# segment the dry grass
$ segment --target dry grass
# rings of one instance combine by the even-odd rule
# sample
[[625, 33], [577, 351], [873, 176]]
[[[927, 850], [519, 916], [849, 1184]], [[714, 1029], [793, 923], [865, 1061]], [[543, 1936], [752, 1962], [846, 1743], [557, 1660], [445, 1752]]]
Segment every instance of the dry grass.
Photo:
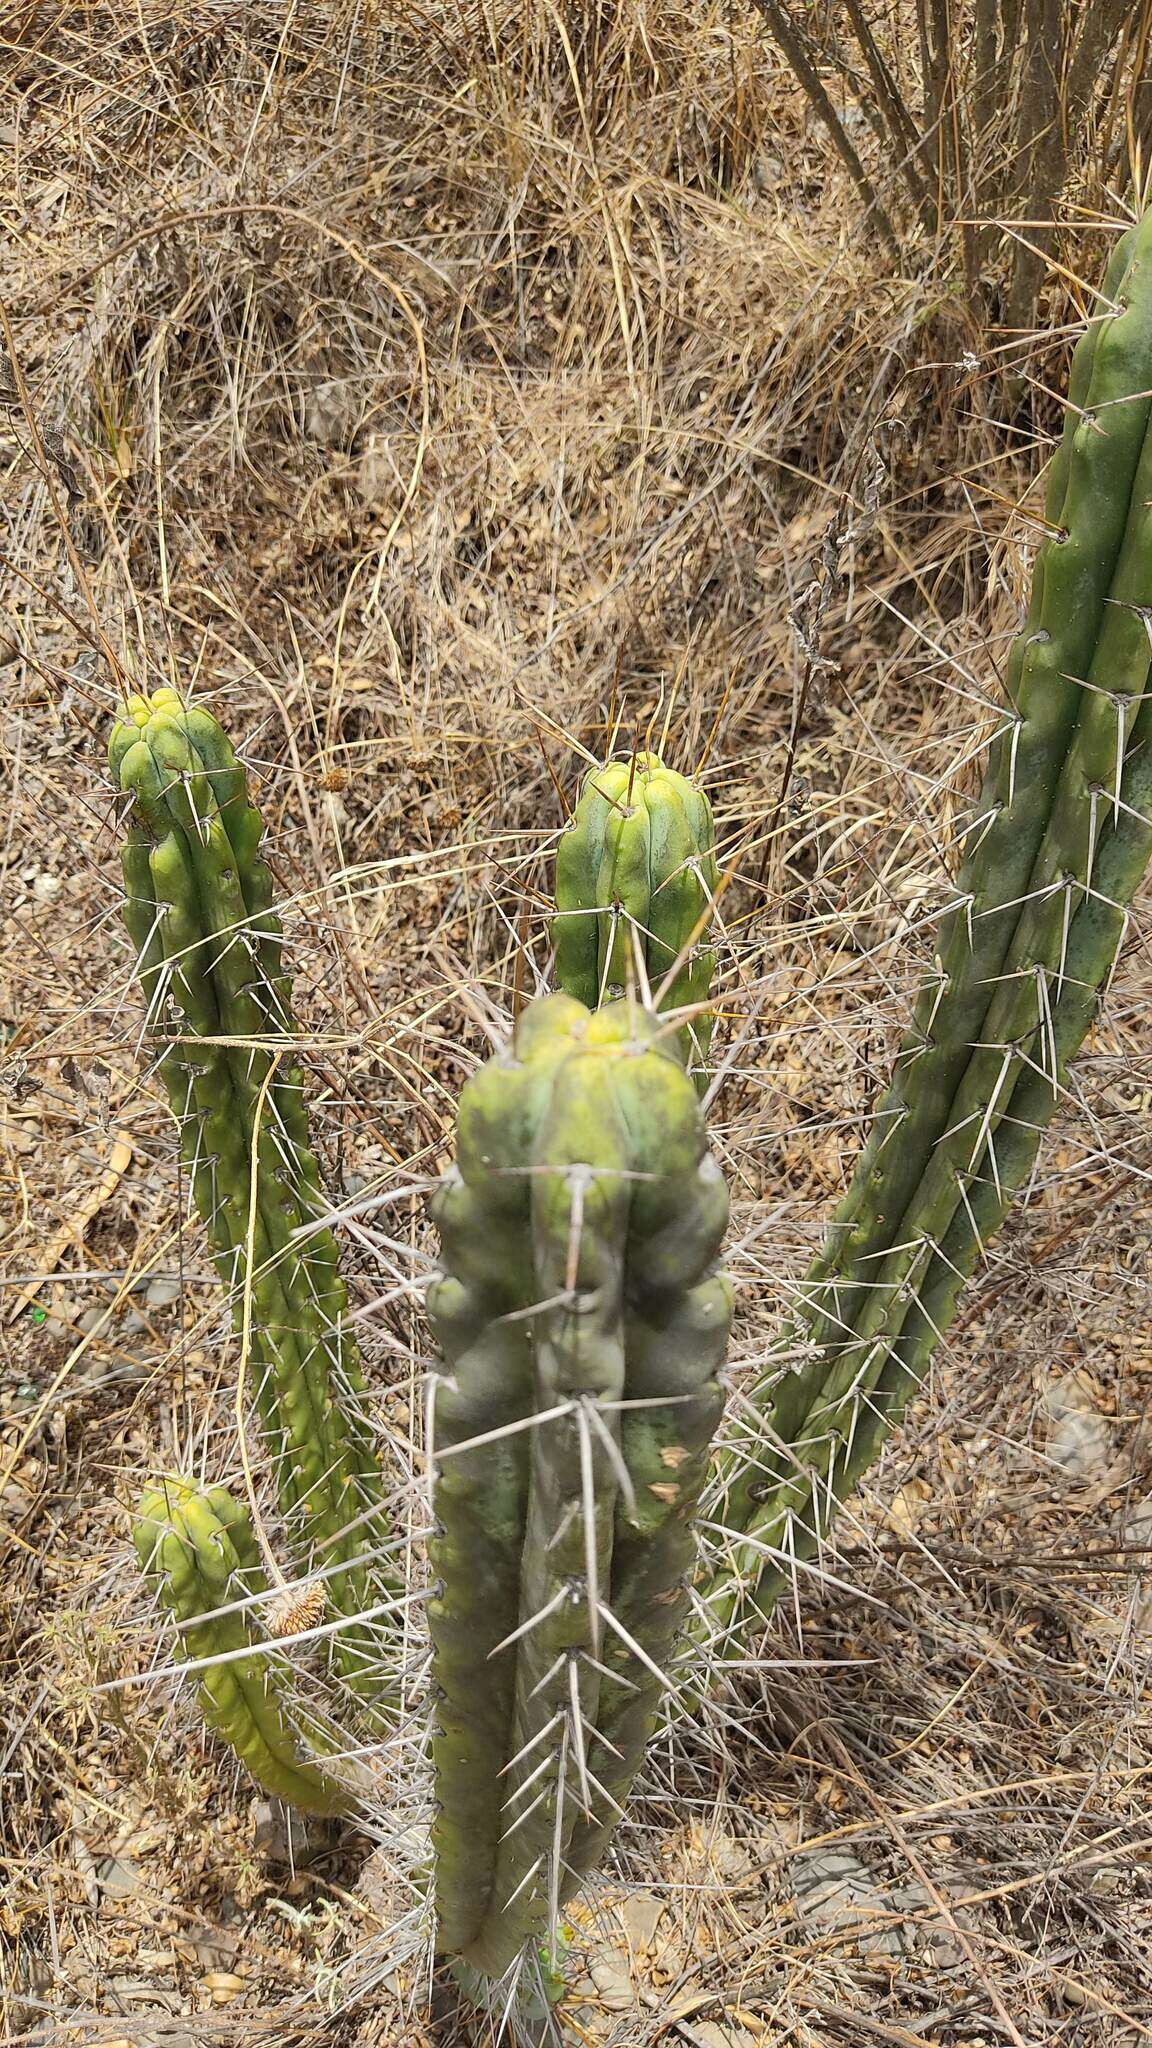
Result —
[[[947, 277], [896, 275], [751, 15], [714, 6], [445, 8], [184, 5], [178, 10], [24, 7], [9, 15], [0, 121], [8, 234], [0, 283], [14, 359], [3, 438], [5, 864], [0, 1135], [9, 1230], [0, 1412], [3, 1661], [0, 1988], [11, 2034], [46, 2042], [424, 2041], [420, 1963], [392, 1975], [403, 1896], [367, 1843], [324, 1840], [293, 1870], [265, 1854], [249, 1794], [168, 1688], [94, 1691], [163, 1655], [126, 1556], [125, 1513], [144, 1475], [189, 1456], [221, 1478], [234, 1469], [227, 1318], [179, 1189], [167, 1111], [133, 1054], [140, 1019], [120, 928], [102, 736], [121, 676], [193, 687], [246, 739], [286, 898], [318, 1131], [336, 1203], [417, 1183], [442, 1163], [454, 1091], [514, 997], [546, 970], [547, 855], [586, 750], [666, 729], [671, 759], [704, 770], [737, 875], [725, 897], [723, 1073], [712, 1116], [734, 1188], [740, 1375], [753, 1372], [847, 1172], [920, 969], [1036, 528], [1017, 509], [1053, 426], [1064, 329], [1092, 298], [1057, 275], [1044, 338], [979, 336]], [[656, 1749], [648, 1790], [598, 1897], [581, 1914], [567, 2032], [573, 2042], [1118, 2044], [1152, 2039], [1149, 1621], [1131, 1512], [1149, 1491], [1147, 942], [1138, 928], [1037, 1177], [902, 1435], [843, 1520], [829, 1578], [805, 1580], [728, 1718]], [[402, 1470], [413, 1463], [422, 1338], [410, 1258], [427, 1242], [417, 1195], [344, 1235], [381, 1412]], [[667, 1905], [623, 2009], [604, 2004], [605, 1967], [629, 1887]], [[1051, 1455], [1044, 1396], [1081, 1369], [1094, 1453], [1077, 1483]], [[820, 1910], [814, 1843], [854, 1855], [855, 1912]], [[1110, 221], [1064, 237], [1080, 275], [1095, 276]], [[996, 369], [1006, 360], [1035, 381], [1005, 421]]]

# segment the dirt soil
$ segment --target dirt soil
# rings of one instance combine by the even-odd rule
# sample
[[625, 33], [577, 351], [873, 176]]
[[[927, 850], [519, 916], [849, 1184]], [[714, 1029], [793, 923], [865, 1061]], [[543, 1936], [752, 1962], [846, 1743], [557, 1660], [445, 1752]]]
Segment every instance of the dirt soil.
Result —
[[[726, 865], [713, 1132], [735, 1195], [730, 1263], [740, 1291], [733, 1383], [754, 1376], [848, 1174], [925, 962], [1038, 529], [1030, 512], [1084, 288], [1056, 277], [1042, 334], [1012, 344], [1033, 386], [1011, 410], [963, 292], [941, 286], [930, 249], [897, 271], [751, 13], [724, 7], [398, 9], [363, 1], [236, 8], [17, 8], [0, 83], [5, 239], [0, 255], [0, 700], [4, 770], [0, 1121], [6, 1280], [0, 1329], [0, 2040], [64, 2045], [459, 2041], [465, 2021], [429, 2015], [427, 1929], [399, 1872], [421, 1816], [417, 1736], [411, 1797], [358, 1833], [287, 1829], [202, 1728], [131, 1558], [128, 1515], [146, 1477], [178, 1466], [233, 1479], [235, 1344], [141, 1038], [103, 752], [120, 688], [178, 683], [224, 719], [250, 765], [285, 909], [312, 1111], [403, 1521], [420, 1525], [423, 1188], [446, 1162], [458, 1086], [547, 971], [550, 852], [587, 760], [652, 742], [711, 791]], [[812, 1570], [704, 1722], [673, 1714], [604, 1876], [575, 1909], [559, 2037], [577, 2043], [753, 2048], [1009, 2043], [1094, 2048], [1152, 2040], [1152, 1592], [1141, 1573], [1152, 1539], [1149, 963], [1145, 904], [1026, 1199], [970, 1289], [928, 1386]], [[1110, 231], [1080, 226], [1070, 247], [1093, 278]]]

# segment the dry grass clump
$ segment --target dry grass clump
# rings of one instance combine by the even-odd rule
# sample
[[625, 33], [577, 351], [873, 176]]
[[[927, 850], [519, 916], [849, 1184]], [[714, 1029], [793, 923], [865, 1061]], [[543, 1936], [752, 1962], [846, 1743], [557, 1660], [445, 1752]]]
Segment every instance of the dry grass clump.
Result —
[[[936, 267], [961, 267], [966, 296], [1017, 333], [1031, 327], [1057, 235], [1054, 216], [1071, 193], [1094, 208], [1125, 173], [1131, 156], [1147, 135], [1149, 103], [1148, 44], [1152, 20], [1145, 0], [1099, 0], [1088, 6], [1063, 0], [937, 0], [909, 11], [848, 0], [834, 7], [795, 11], [788, 0], [755, 0], [774, 40], [898, 264], [917, 234], [935, 244]], [[993, 255], [1005, 234], [1010, 248]]]
[[[6, 772], [0, 1151], [10, 1198], [0, 1435], [7, 1825], [0, 1851], [0, 1976], [12, 2033], [55, 2043], [425, 2039], [426, 1981], [402, 1843], [285, 1842], [164, 1685], [95, 1691], [168, 1658], [126, 1559], [125, 1512], [145, 1474], [183, 1458], [224, 1479], [235, 1466], [227, 1317], [180, 1187], [161, 1093], [133, 1057], [140, 1020], [119, 925], [102, 734], [122, 676], [202, 693], [247, 743], [285, 896], [318, 1132], [400, 1486], [418, 1469], [422, 1181], [442, 1160], [455, 1090], [514, 1000], [545, 972], [548, 854], [586, 755], [651, 734], [708, 779], [729, 860], [715, 1128], [734, 1185], [740, 1376], [754, 1371], [848, 1170], [923, 962], [1037, 530], [1022, 507], [1054, 421], [1065, 346], [1121, 203], [1089, 234], [1070, 213], [1074, 274], [1053, 273], [1042, 335], [986, 335], [927, 242], [900, 273], [862, 225], [853, 189], [752, 15], [708, 6], [391, 9], [362, 0], [320, 7], [26, 8], [8, 23], [0, 124], [8, 196], [1, 668]], [[601, 1891], [574, 1916], [571, 2041], [1134, 2043], [1149, 2036], [1147, 1509], [1148, 975], [1139, 925], [1030, 1195], [972, 1292], [931, 1388], [744, 1678], [698, 1733], [666, 1738]]]

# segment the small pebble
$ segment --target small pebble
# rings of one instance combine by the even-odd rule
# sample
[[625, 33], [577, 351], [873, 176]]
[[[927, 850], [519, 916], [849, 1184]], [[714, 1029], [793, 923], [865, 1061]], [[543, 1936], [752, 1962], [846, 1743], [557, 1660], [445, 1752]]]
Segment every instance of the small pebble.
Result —
[[848, 1850], [823, 1848], [799, 1853], [792, 1861], [792, 1873], [800, 1915], [812, 1926], [839, 1931], [854, 1938], [862, 1954], [898, 1956], [902, 1951], [901, 1929], [893, 1905], [870, 1870]]
[[1112, 1446], [1107, 1421], [1098, 1414], [1074, 1412], [1065, 1416], [1052, 1429], [1045, 1447], [1048, 1458], [1071, 1480], [1089, 1480], [1102, 1477], [1111, 1464]]
[[650, 1892], [638, 1892], [629, 1896], [620, 1907], [620, 1918], [632, 1948], [643, 1953], [654, 1945], [657, 1929], [665, 1911], [665, 1901]]
[[142, 1874], [139, 1865], [130, 1858], [108, 1855], [96, 1860], [95, 1873], [100, 1895], [103, 1900], [122, 1901], [134, 1895], [140, 1884]]
[[634, 1994], [630, 1972], [625, 1958], [613, 1954], [593, 1960], [590, 1966], [590, 1975], [601, 2003], [610, 2010], [623, 2010], [633, 2006]]
[[757, 2037], [736, 2022], [707, 2019], [699, 2022], [681, 2022], [678, 2031], [694, 2048], [758, 2048]]
[[181, 1283], [179, 1279], [166, 1276], [158, 1276], [149, 1283], [145, 1292], [145, 1301], [148, 1307], [154, 1309], [164, 1308], [179, 1299], [181, 1291]]

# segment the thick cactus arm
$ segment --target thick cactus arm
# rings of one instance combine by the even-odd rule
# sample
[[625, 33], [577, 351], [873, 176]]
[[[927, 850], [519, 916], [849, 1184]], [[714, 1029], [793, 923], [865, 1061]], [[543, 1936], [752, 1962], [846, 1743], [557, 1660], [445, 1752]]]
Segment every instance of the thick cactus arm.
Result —
[[875, 1255], [897, 1241], [902, 1218], [942, 1130], [974, 1045], [979, 1044], [991, 990], [1005, 965], [1082, 703], [1083, 692], [1129, 523], [1135, 476], [1149, 416], [1149, 334], [1152, 321], [1152, 219], [1149, 215], [1135, 232], [1118, 294], [1124, 309], [1095, 323], [1091, 337], [1091, 368], [1082, 411], [1069, 413], [1054, 488], [1062, 492], [1059, 529], [1040, 548], [1039, 598], [1009, 657], [1005, 682], [1010, 714], [993, 750], [956, 888], [958, 903], [941, 924], [938, 974], [925, 988], [891, 1088], [877, 1110], [871, 1138], [830, 1236], [828, 1264], [838, 1275], [863, 1285]]
[[758, 1611], [766, 1615], [789, 1579], [787, 1559], [812, 1556], [835, 1505], [866, 1471], [928, 1369], [935, 1346], [951, 1321], [960, 1294], [1031, 1170], [1045, 1129], [1062, 1094], [1067, 1069], [1087, 1034], [1124, 933], [1127, 910], [1152, 855], [1152, 718], [1145, 707], [1122, 788], [1122, 823], [1103, 838], [1097, 865], [1095, 891], [1082, 904], [1069, 929], [1064, 960], [1064, 994], [1054, 1010], [1045, 1060], [1023, 1067], [999, 1124], [993, 1174], [986, 1151], [938, 1247], [923, 1263], [922, 1275], [902, 1300], [896, 1299], [867, 1344], [855, 1341], [851, 1387], [836, 1398], [829, 1387], [790, 1443], [791, 1456], [784, 1460], [765, 1443], [741, 1474], [748, 1508], [739, 1520], [726, 1501], [723, 1514], [730, 1531], [723, 1567], [702, 1590], [716, 1637], [730, 1636], [751, 1586]]
[[436, 1812], [433, 1828], [440, 1946], [458, 1955], [473, 1941], [490, 1907], [508, 1786], [500, 1771], [511, 1755], [517, 1661], [514, 1647], [500, 1648], [518, 1633], [530, 1446], [521, 1424], [534, 1410], [532, 1320], [522, 1312], [534, 1299], [531, 1227], [532, 1149], [554, 1070], [570, 1048], [569, 1027], [585, 1015], [581, 1005], [559, 996], [524, 1013], [513, 1045], [481, 1069], [463, 1090], [458, 1119], [456, 1164], [431, 1205], [446, 1271], [429, 1291], [428, 1312], [446, 1367], [434, 1385], [432, 1447], [437, 1462], [430, 1560], [437, 1579], [428, 1611], [434, 1649]]
[[916, 1300], [910, 1304], [883, 1390], [887, 1398], [900, 1406], [925, 1373], [938, 1330], [948, 1326], [964, 1281], [974, 1272], [990, 1239], [1031, 1170], [1042, 1134], [1061, 1097], [1068, 1066], [1092, 1026], [1100, 994], [1122, 942], [1130, 903], [1152, 859], [1152, 702], [1149, 698], [1141, 712], [1121, 790], [1122, 812], [1116, 828], [1105, 834], [1095, 867], [1093, 892], [1081, 906], [1070, 926], [1063, 966], [1065, 993], [1054, 1011], [1046, 1061], [1026, 1067], [1019, 1076], [999, 1132], [996, 1179], [987, 1172], [973, 1188], [926, 1272]]
[[[897, 1240], [908, 1249], [871, 1269], [872, 1299], [854, 1325], [863, 1337], [879, 1327], [884, 1294], [906, 1286], [917, 1259], [921, 1265], [945, 1231], [969, 1183], [989, 1171], [995, 1184], [997, 1132], [1022, 1066], [1045, 1063], [1054, 1012], [1062, 999], [1069, 925], [1085, 892], [1095, 886], [1095, 858], [1112, 809], [1107, 790], [1112, 786], [1118, 802], [1128, 726], [1139, 705], [1149, 677], [1149, 644], [1142, 607], [1152, 585], [1152, 514], [1152, 432], [1146, 430], [1132, 482], [1125, 530], [1080, 695], [1080, 706], [1003, 971], [989, 988], [979, 1043], [973, 1049], [950, 1108], [947, 1134], [941, 1137], [898, 1226]], [[1152, 369], [1152, 290], [1144, 310], [1145, 370]], [[850, 1296], [835, 1290], [835, 1314], [841, 1320], [850, 1309]], [[828, 1340], [831, 1328], [816, 1326], [817, 1341]], [[1128, 358], [1129, 375], [1139, 367]]]
[[354, 1805], [353, 1795], [321, 1762], [316, 1749], [324, 1738], [315, 1719], [294, 1721], [290, 1710], [284, 1658], [264, 1648], [253, 1608], [231, 1606], [267, 1589], [253, 1532], [246, 1513], [223, 1488], [204, 1489], [175, 1475], [144, 1494], [132, 1536], [143, 1571], [180, 1630], [181, 1655], [193, 1662], [220, 1658], [194, 1674], [205, 1718], [266, 1791], [305, 1811], [321, 1814], [348, 1813]]
[[[573, 817], [556, 850], [556, 912], [552, 927], [557, 983], [592, 1009], [637, 981], [637, 963], [659, 1008], [671, 1010], [706, 1001], [715, 962], [704, 937], [718, 883], [712, 813], [707, 797], [688, 779], [667, 768], [655, 754], [643, 753], [589, 771]], [[681, 1054], [694, 1068], [704, 1064], [710, 1039], [711, 1016], [703, 1012], [688, 1020], [678, 1038]]]
[[[766, 1612], [781, 1581], [770, 1554], [810, 1552], [836, 1501], [867, 1463], [922, 1374], [964, 1283], [1027, 1173], [1120, 944], [1127, 906], [1147, 862], [1150, 649], [1145, 620], [1152, 597], [1152, 429], [1152, 215], [1117, 251], [1104, 292], [1121, 303], [1080, 342], [1073, 368], [1072, 412], [1049, 484], [1049, 511], [1062, 517], [1066, 535], [1040, 550], [1029, 628], [1016, 644], [1008, 675], [1019, 713], [1006, 781], [1004, 746], [994, 749], [980, 813], [995, 816], [999, 844], [1018, 822], [1032, 854], [1016, 903], [1007, 903], [1002, 875], [990, 871], [982, 842], [966, 864], [973, 935], [965, 972], [928, 988], [934, 1040], [906, 1049], [903, 1072], [885, 1101], [848, 1198], [807, 1283], [808, 1303], [786, 1345], [806, 1336], [813, 1348], [812, 1364], [782, 1375], [765, 1401], [772, 1437], [740, 1427], [718, 1473], [719, 1519], [751, 1540], [742, 1555], [733, 1554], [705, 1595], [720, 1630], [732, 1626], [745, 1576]], [[982, 990], [972, 984], [971, 965], [983, 951], [980, 925], [1012, 922], [1001, 957], [985, 958]], [[950, 1037], [949, 1089], [940, 1088], [942, 1049]], [[1066, 667], [1054, 676], [1052, 646]], [[963, 929], [953, 915], [950, 944]]]
[[[598, 1602], [610, 1594], [620, 1402], [624, 1394], [623, 1272], [630, 1193], [628, 1137], [601, 1050], [574, 1052], [559, 1070], [532, 1157], [532, 1226], [539, 1313], [535, 1320], [535, 1399], [543, 1420], [532, 1431], [520, 1594], [521, 1619], [540, 1617], [519, 1643], [510, 1766], [504, 1788], [504, 1821], [490, 1914], [469, 1949], [469, 1960], [491, 1971], [500, 1969], [541, 1922], [541, 1901], [553, 1897], [581, 1802], [587, 1734], [595, 1727], [600, 1681], [596, 1658], [602, 1631]], [[551, 1866], [548, 1883], [534, 1885], [532, 1873], [543, 1863]]]
[[519, 1424], [534, 1406], [532, 1321], [523, 1311], [534, 1299], [531, 1217], [533, 1145], [556, 1069], [571, 1049], [570, 1028], [586, 1017], [582, 1005], [561, 996], [524, 1012], [513, 1045], [489, 1061], [466, 1085], [459, 1109], [455, 1165], [431, 1204], [446, 1272], [430, 1288], [426, 1308], [444, 1363], [433, 1389], [433, 1449], [436, 1456], [435, 1529], [428, 1548], [437, 1581], [428, 1608], [437, 1696], [435, 1849], [440, 1943], [448, 1953], [460, 1953], [473, 1940], [490, 1905], [507, 1786], [498, 1769], [508, 1759], [515, 1703], [516, 1653], [497, 1654], [501, 1643], [518, 1630], [530, 1444]]
[[655, 1659], [667, 1656], [682, 1618], [691, 1518], [720, 1404], [716, 1373], [727, 1336], [730, 1295], [713, 1271], [728, 1208], [707, 1147], [695, 1090], [655, 1018], [628, 1000], [595, 1012], [558, 995], [525, 1010], [511, 1046], [468, 1083], [461, 1101], [456, 1166], [434, 1201], [445, 1272], [429, 1292], [429, 1314], [445, 1359], [435, 1390], [434, 1560], [439, 1577], [431, 1613], [438, 1694], [436, 1872], [439, 1947], [488, 1975], [500, 1975], [527, 1939], [541, 1936], [559, 1902], [606, 1841], [640, 1759], [660, 1684]]

